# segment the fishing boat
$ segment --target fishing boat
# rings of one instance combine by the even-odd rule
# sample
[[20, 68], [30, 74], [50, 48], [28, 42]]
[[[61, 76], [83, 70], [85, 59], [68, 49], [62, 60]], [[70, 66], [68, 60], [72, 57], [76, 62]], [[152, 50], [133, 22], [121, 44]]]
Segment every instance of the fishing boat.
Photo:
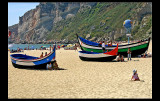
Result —
[[85, 51], [79, 51], [79, 58], [84, 61], [111, 61], [116, 58], [116, 57], [118, 54], [118, 43], [116, 47], [116, 48], [108, 52], [102, 53], [93, 52]]
[[[117, 46], [119, 47], [118, 49], [118, 53], [124, 56], [125, 57], [127, 57], [127, 52], [129, 47], [130, 48], [132, 53], [131, 52], [132, 57], [135, 57], [144, 53], [145, 53], [148, 48], [150, 40], [150, 38], [144, 40], [142, 40], [138, 42], [134, 43], [133, 43], [122, 45]], [[76, 34], [77, 36], [78, 41], [80, 45], [81, 49], [82, 50], [91, 52], [91, 51], [99, 53], [102, 53], [103, 52], [102, 48], [99, 43], [93, 42], [85, 39], [81, 37]], [[111, 45], [106, 45], [106, 48], [105, 49], [109, 51], [113, 50], [116, 46], [117, 45], [113, 45], [109, 46]]]
[[40, 57], [36, 57], [23, 54], [14, 54], [10, 55], [12, 63], [15, 68], [25, 68], [40, 69], [45, 69], [47, 64], [52, 63], [55, 61], [55, 52], [56, 46], [55, 44], [54, 48], [48, 55], [41, 58]]

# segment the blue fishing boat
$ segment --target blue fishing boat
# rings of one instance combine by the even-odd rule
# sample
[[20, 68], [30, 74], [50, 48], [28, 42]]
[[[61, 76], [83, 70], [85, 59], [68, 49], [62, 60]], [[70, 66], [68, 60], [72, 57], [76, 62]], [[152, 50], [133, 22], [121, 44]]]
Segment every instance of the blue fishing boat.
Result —
[[55, 61], [55, 54], [56, 46], [55, 44], [54, 48], [48, 55], [41, 58], [40, 57], [36, 57], [23, 54], [14, 54], [10, 55], [12, 63], [15, 68], [26, 68], [41, 69], [45, 69], [47, 64], [52, 63]]

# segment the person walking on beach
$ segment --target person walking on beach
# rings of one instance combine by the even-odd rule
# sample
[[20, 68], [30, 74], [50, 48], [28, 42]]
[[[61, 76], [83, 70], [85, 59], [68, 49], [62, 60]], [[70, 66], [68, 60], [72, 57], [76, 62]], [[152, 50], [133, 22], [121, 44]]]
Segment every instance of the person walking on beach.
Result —
[[105, 44], [103, 40], [102, 46], [103, 54], [105, 51]]
[[131, 51], [129, 47], [127, 52], [128, 54], [128, 62], [130, 57], [130, 62], [131, 60]]
[[133, 70], [133, 74], [131, 80], [136, 81], [140, 81], [139, 76], [138, 78], [137, 70]]

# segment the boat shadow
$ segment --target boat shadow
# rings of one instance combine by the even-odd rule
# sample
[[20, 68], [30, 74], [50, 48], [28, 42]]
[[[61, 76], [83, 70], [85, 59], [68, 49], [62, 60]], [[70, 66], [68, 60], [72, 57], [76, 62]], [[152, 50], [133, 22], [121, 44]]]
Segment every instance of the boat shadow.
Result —
[[[111, 61], [83, 61], [86, 62], [103, 62], [101, 63], [105, 62], [110, 63], [114, 62], [118, 63], [122, 61], [120, 61], [113, 60]], [[129, 62], [127, 61], [123, 61], [124, 62]]]
[[[47, 71], [47, 69], [45, 68], [16, 68], [19, 69], [23, 69], [30, 70], [43, 71]], [[58, 69], [53, 69], [54, 71], [63, 70], [68, 70], [64, 68], [60, 68]]]

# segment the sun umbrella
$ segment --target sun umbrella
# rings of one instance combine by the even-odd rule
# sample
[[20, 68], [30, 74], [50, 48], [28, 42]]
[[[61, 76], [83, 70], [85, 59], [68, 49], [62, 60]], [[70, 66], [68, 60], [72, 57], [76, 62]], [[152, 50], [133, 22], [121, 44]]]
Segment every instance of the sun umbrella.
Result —
[[72, 47], [73, 45], [72, 44], [68, 44], [67, 47]]
[[34, 49], [34, 46], [32, 46], [31, 49]]

